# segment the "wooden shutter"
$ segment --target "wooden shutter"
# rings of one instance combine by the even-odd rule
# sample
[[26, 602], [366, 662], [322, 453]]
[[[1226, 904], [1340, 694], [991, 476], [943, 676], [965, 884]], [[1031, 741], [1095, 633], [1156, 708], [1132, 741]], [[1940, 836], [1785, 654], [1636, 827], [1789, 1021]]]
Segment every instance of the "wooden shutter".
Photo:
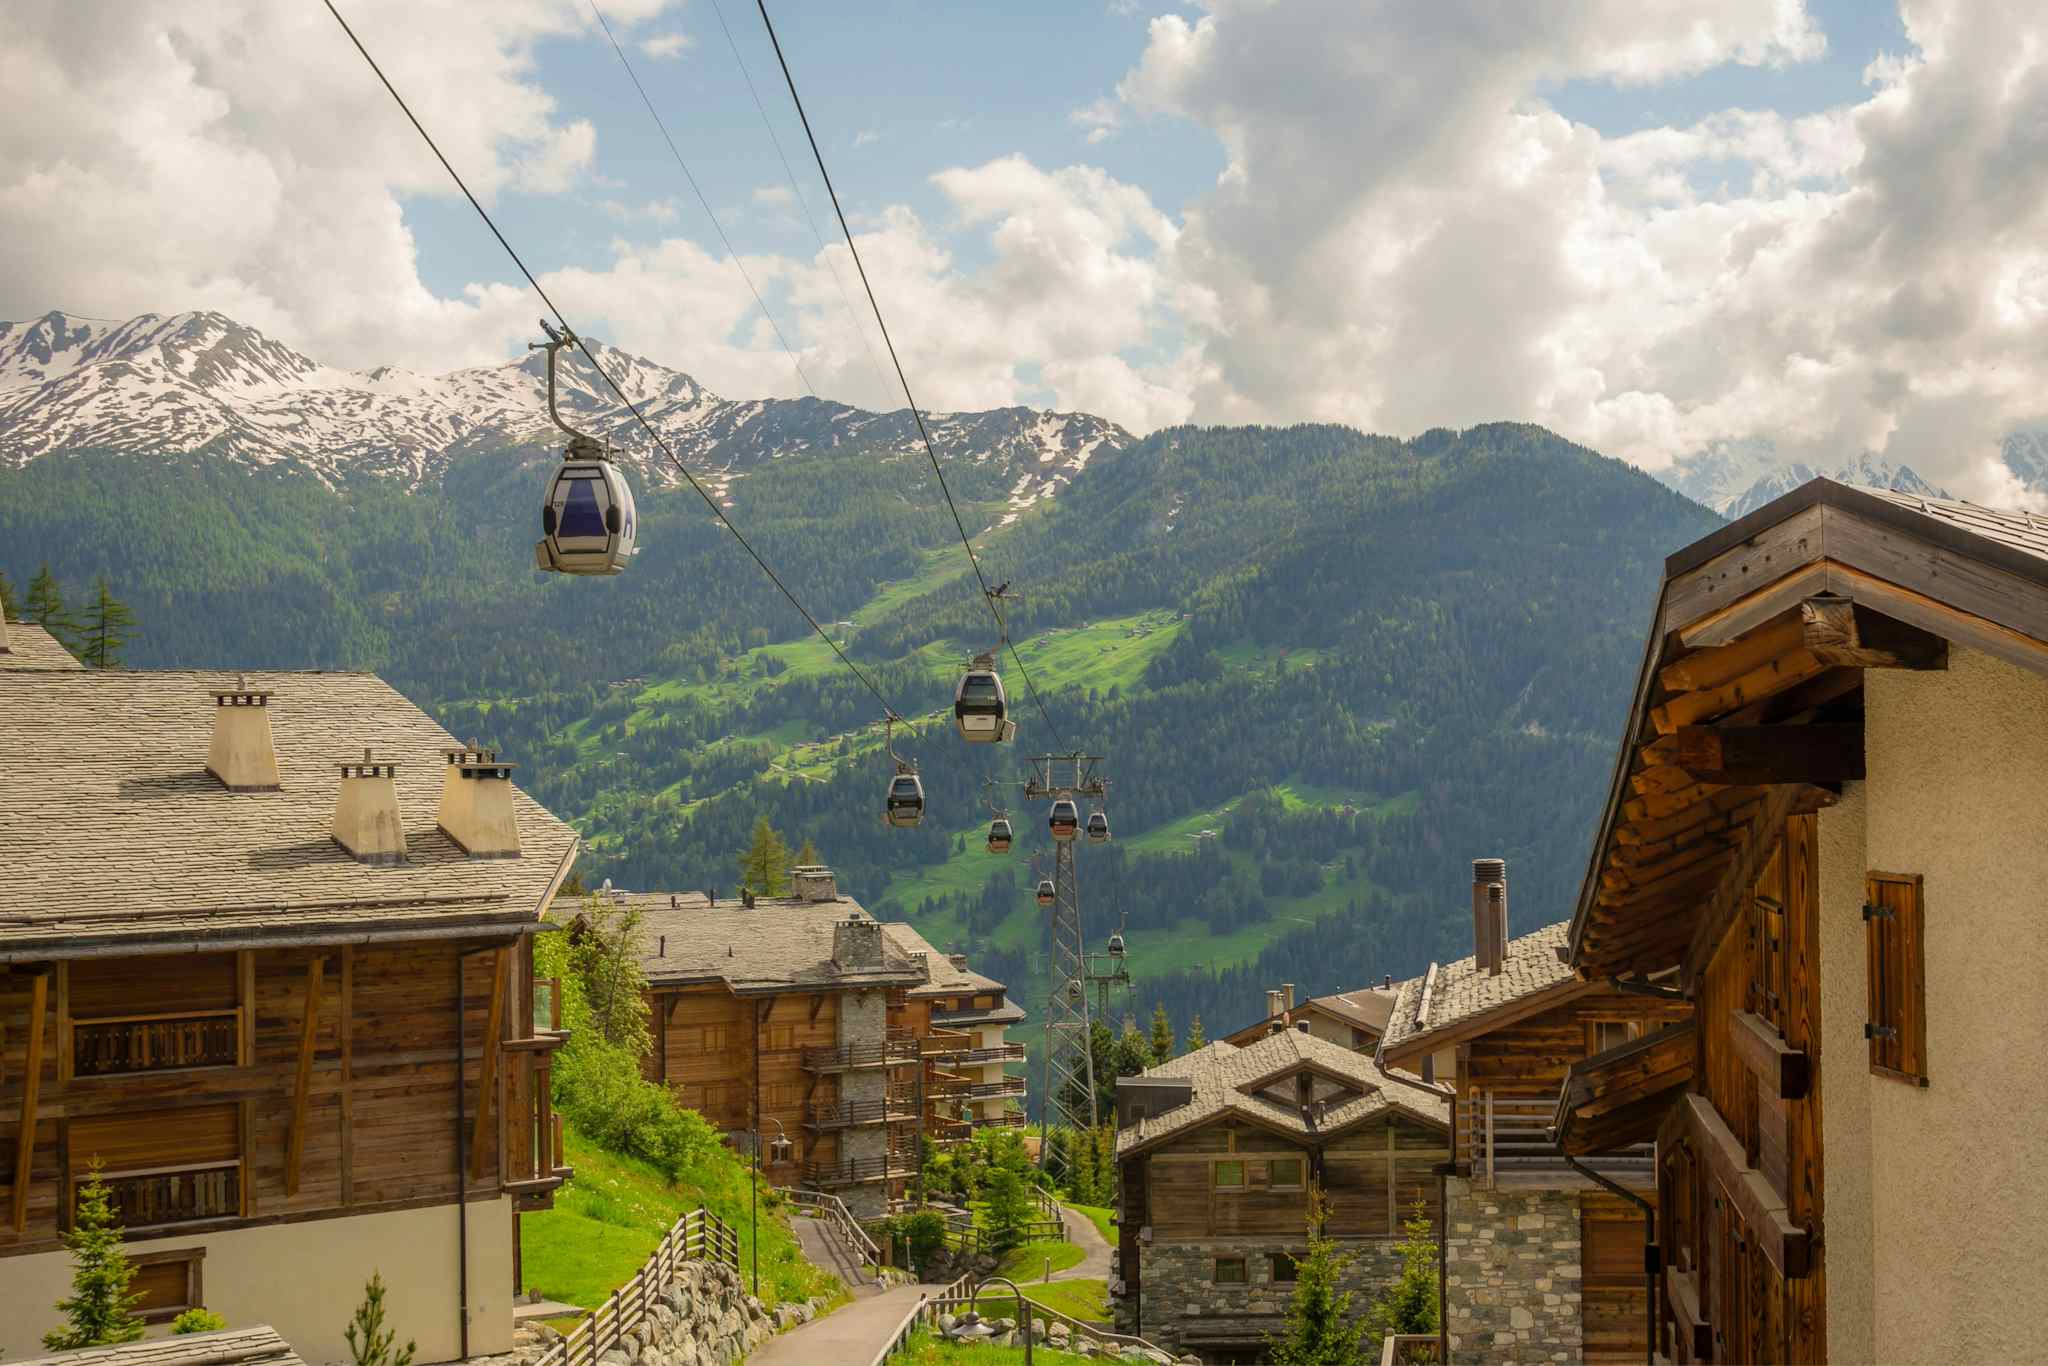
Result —
[[1866, 896], [1867, 1017], [1865, 1027], [1872, 1073], [1927, 1085], [1924, 959], [1924, 890], [1921, 876], [1871, 872], [1867, 877]]

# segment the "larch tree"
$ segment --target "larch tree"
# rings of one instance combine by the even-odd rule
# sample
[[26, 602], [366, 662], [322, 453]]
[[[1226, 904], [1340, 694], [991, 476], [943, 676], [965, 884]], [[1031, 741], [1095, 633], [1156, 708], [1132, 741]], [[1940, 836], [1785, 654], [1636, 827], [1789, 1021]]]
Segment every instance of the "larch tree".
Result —
[[20, 611], [13, 586], [4, 570], [0, 570], [0, 619], [11, 620], [20, 620]]
[[66, 643], [75, 626], [65, 606], [59, 586], [46, 561], [31, 580], [21, 608], [21, 619], [39, 625], [62, 643]]
[[1194, 1013], [1191, 1017], [1188, 1035], [1186, 1042], [1186, 1051], [1190, 1053], [1197, 1051], [1206, 1045], [1206, 1040], [1203, 1034], [1199, 1013]]
[[1176, 1043], [1171, 1022], [1162, 1001], [1155, 1004], [1150, 1029], [1150, 1047], [1155, 1065], [1175, 1057]]
[[809, 866], [817, 866], [820, 862], [820, 858], [810, 838], [806, 837], [794, 861], [794, 866], [800, 867]]
[[785, 894], [788, 888], [789, 851], [784, 840], [764, 816], [758, 816], [754, 826], [750, 846], [740, 855], [739, 866], [740, 875], [744, 885], [759, 895], [777, 896]]
[[75, 630], [75, 643], [84, 663], [95, 669], [117, 669], [122, 667], [125, 647], [139, 633], [132, 610], [111, 594], [107, 580], [102, 576], [95, 581], [94, 594]]

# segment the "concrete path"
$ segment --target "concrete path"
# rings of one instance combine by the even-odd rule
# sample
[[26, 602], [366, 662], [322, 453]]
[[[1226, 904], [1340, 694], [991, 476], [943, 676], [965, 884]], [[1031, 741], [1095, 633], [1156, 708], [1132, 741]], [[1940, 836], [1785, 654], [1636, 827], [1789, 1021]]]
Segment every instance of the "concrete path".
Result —
[[832, 1232], [825, 1220], [793, 1212], [790, 1221], [803, 1255], [813, 1264], [835, 1274], [845, 1283], [856, 1299], [878, 1295], [882, 1289], [868, 1277], [863, 1267]]
[[770, 1339], [747, 1357], [748, 1366], [865, 1366], [888, 1342], [901, 1322], [933, 1287], [908, 1285], [857, 1299], [822, 1318]]
[[1084, 1260], [1070, 1268], [1052, 1273], [1052, 1281], [1075, 1279], [1110, 1279], [1113, 1249], [1088, 1216], [1062, 1205], [1060, 1211], [1068, 1239], [1084, 1250]]

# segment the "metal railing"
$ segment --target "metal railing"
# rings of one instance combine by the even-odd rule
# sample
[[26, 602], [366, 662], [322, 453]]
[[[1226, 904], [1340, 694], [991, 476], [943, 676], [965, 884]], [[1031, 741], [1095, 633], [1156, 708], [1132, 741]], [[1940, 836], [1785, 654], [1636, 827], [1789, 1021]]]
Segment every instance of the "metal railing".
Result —
[[[1557, 1179], [1581, 1180], [1560, 1154], [1549, 1127], [1556, 1110], [1556, 1094], [1542, 1095], [1484, 1089], [1473, 1090], [1459, 1099], [1458, 1161], [1468, 1169], [1473, 1180], [1486, 1185], [1523, 1180], [1534, 1184]], [[1655, 1156], [1654, 1143], [1643, 1143], [1587, 1159], [1587, 1165], [1614, 1179], [1649, 1184], [1654, 1180]]]
[[214, 1011], [77, 1020], [71, 1025], [73, 1072], [82, 1077], [238, 1064], [241, 1014], [237, 1008]]
[[[925, 1319], [933, 1297], [928, 1294], [920, 1297], [918, 1304], [911, 1309], [899, 1323], [889, 1339], [870, 1360], [867, 1366], [881, 1366], [891, 1358], [906, 1350], [921, 1321]], [[949, 1297], [971, 1284], [971, 1275], [963, 1275], [939, 1291], [939, 1295]], [[949, 1298], [948, 1303], [957, 1302]]]
[[805, 1124], [812, 1128], [827, 1130], [882, 1123], [912, 1123], [918, 1118], [919, 1111], [915, 1097], [901, 1097], [892, 1095], [883, 1100], [869, 1100], [813, 1102], [806, 1106]]
[[835, 1236], [855, 1263], [862, 1267], [879, 1267], [882, 1261], [881, 1249], [864, 1230], [839, 1198], [828, 1193], [792, 1188], [780, 1188], [780, 1193], [790, 1202], [813, 1212]]
[[102, 1178], [121, 1225], [131, 1228], [237, 1217], [241, 1214], [241, 1167], [238, 1159], [225, 1162], [180, 1165], [107, 1175]]
[[917, 1063], [921, 1057], [918, 1041], [911, 1039], [833, 1046], [807, 1047], [802, 1050], [802, 1066], [809, 1071], [830, 1071]]
[[596, 1361], [648, 1317], [651, 1308], [681, 1262], [694, 1259], [718, 1261], [737, 1272], [740, 1260], [740, 1245], [736, 1229], [702, 1207], [678, 1219], [640, 1270], [538, 1357], [531, 1366], [593, 1366]]

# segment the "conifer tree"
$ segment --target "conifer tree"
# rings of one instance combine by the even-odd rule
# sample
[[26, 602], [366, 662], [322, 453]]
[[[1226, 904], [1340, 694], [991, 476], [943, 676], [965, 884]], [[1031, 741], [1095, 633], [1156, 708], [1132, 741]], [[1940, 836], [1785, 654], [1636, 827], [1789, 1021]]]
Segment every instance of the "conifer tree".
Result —
[[112, 596], [106, 579], [103, 575], [96, 580], [93, 598], [75, 629], [75, 642], [84, 663], [95, 669], [117, 669], [122, 667], [124, 648], [138, 632], [132, 610], [124, 603]]
[[345, 1329], [345, 1338], [357, 1366], [411, 1366], [417, 1345], [409, 1339], [403, 1349], [394, 1350], [395, 1330], [384, 1329], [384, 1297], [386, 1290], [380, 1273], [374, 1272], [365, 1288], [366, 1298], [356, 1311], [352, 1321]]
[[646, 1054], [650, 1045], [645, 975], [639, 961], [638, 934], [643, 915], [638, 908], [599, 892], [586, 895], [570, 948], [570, 963], [587, 1006], [592, 1029], [608, 1043], [629, 1048], [636, 1059]]
[[1191, 1014], [1189, 1030], [1186, 1042], [1186, 1052], [1192, 1053], [1206, 1046], [1206, 1040], [1203, 1035], [1199, 1013]]
[[986, 1216], [986, 1228], [989, 1250], [999, 1258], [1025, 1241], [1024, 1228], [1037, 1214], [1037, 1207], [1020, 1173], [1006, 1166], [998, 1166], [991, 1171], [987, 1185], [988, 1206]]
[[1438, 1308], [1437, 1245], [1426, 1206], [1418, 1199], [1404, 1225], [1405, 1238], [1396, 1246], [1403, 1264], [1399, 1277], [1385, 1288], [1366, 1316], [1366, 1332], [1377, 1343], [1389, 1335], [1435, 1333], [1439, 1327]]
[[1362, 1325], [1350, 1319], [1351, 1292], [1339, 1288], [1340, 1278], [1353, 1258], [1340, 1253], [1335, 1242], [1324, 1235], [1329, 1205], [1320, 1187], [1312, 1184], [1309, 1193], [1308, 1254], [1297, 1264], [1295, 1287], [1288, 1309], [1285, 1333], [1274, 1345], [1272, 1360], [1280, 1366], [1361, 1366], [1365, 1359], [1361, 1339]]
[[4, 570], [0, 570], [0, 618], [7, 620], [20, 620], [20, 610], [12, 584]]
[[129, 1290], [134, 1271], [122, 1248], [122, 1231], [112, 1206], [110, 1190], [100, 1178], [101, 1162], [94, 1157], [88, 1181], [78, 1191], [74, 1228], [63, 1237], [73, 1261], [72, 1296], [55, 1304], [65, 1319], [65, 1327], [44, 1334], [44, 1346], [54, 1352], [137, 1341], [143, 1337], [144, 1326], [131, 1312], [142, 1296]]
[[817, 866], [820, 862], [820, 858], [810, 838], [806, 837], [794, 861], [794, 866]]
[[1163, 1002], [1157, 1002], [1152, 1016], [1150, 1034], [1150, 1048], [1155, 1065], [1168, 1060], [1175, 1056], [1176, 1045], [1173, 1030]]
[[22, 604], [21, 619], [39, 625], [62, 643], [66, 643], [75, 626], [65, 607], [59, 586], [45, 561], [32, 579]]
[[755, 822], [750, 846], [741, 855], [739, 863], [740, 875], [744, 884], [760, 895], [778, 896], [786, 893], [788, 886], [789, 851], [783, 838], [773, 828], [765, 816], [759, 816]]

